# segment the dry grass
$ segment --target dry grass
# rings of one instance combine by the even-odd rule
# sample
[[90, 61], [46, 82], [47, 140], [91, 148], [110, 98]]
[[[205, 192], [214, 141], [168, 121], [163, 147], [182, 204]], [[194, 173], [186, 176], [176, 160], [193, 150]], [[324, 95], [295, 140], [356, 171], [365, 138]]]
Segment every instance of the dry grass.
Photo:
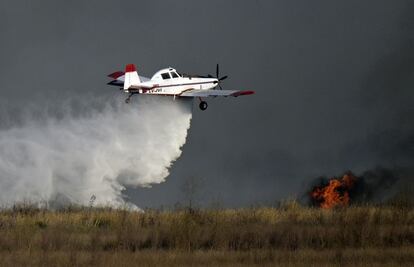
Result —
[[414, 262], [414, 208], [405, 206], [368, 206], [331, 210], [325, 210], [303, 207], [293, 202], [278, 208], [268, 208], [225, 210], [203, 210], [157, 211], [149, 210], [144, 213], [105, 209], [70, 209], [58, 211], [41, 210], [29, 207], [19, 207], [0, 211], [0, 264], [18, 266], [87, 266], [91, 265], [108, 266], [126, 266], [130, 265], [151, 266], [157, 265], [180, 266], [184, 265], [227, 266], [249, 265], [318, 266], [346, 265], [373, 266], [412, 266]]

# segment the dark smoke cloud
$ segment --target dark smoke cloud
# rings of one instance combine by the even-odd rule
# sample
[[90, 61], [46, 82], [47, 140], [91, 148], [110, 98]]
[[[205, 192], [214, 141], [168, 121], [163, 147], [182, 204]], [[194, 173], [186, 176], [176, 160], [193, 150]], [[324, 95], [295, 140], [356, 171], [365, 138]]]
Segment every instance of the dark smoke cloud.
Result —
[[355, 203], [380, 203], [388, 200], [399, 192], [402, 192], [396, 186], [401, 178], [398, 170], [394, 170], [380, 168], [376, 168], [376, 169], [364, 172], [361, 176], [357, 182], [356, 187], [351, 195], [351, 200]]

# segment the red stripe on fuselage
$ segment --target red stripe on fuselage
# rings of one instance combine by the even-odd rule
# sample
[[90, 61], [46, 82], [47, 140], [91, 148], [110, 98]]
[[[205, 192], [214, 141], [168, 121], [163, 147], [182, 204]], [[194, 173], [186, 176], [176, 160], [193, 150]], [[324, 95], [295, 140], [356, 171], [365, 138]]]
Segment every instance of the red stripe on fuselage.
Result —
[[198, 85], [212, 83], [214, 84], [214, 82], [200, 82], [196, 83], [189, 83], [179, 84], [163, 85], [159, 85], [155, 87], [152, 88], [159, 88], [168, 87], [179, 86], [194, 85]]
[[[177, 86], [181, 86], [194, 85], [198, 85], [211, 83], [214, 84], [214, 82], [200, 82], [198, 83], [194, 83], [178, 84], [162, 85], [157, 84], [151, 87], [145, 88], [146, 87], [142, 87], [139, 89], [146, 90], [150, 90], [158, 88], [172, 87]], [[137, 90], [136, 88], [132, 88], [132, 89]], [[193, 89], [197, 89], [195, 88], [190, 88]]]

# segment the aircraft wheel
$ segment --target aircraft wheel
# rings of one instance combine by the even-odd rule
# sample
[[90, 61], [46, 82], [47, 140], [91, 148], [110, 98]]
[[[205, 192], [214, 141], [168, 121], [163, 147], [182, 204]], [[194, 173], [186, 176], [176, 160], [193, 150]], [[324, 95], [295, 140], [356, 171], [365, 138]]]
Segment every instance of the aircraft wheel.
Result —
[[130, 98], [126, 98], [128, 99], [125, 99], [125, 103], [128, 104], [130, 103]]
[[204, 111], [205, 110], [206, 110], [208, 106], [207, 102], [203, 101], [201, 101], [199, 105], [199, 108]]

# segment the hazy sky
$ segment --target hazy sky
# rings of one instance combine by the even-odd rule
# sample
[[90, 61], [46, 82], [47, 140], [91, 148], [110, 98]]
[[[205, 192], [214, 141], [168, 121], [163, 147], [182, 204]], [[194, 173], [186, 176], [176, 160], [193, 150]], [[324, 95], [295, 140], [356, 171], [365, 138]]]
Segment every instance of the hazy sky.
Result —
[[257, 91], [254, 96], [209, 100], [209, 109], [203, 113], [194, 105], [192, 125], [181, 157], [173, 166], [166, 182], [151, 188], [127, 190], [130, 199], [144, 207], [172, 206], [183, 201], [183, 184], [192, 176], [199, 181], [198, 201], [204, 205], [217, 201], [226, 206], [248, 206], [300, 195], [310, 179], [322, 175], [338, 175], [347, 170], [362, 172], [380, 165], [390, 167], [413, 167], [414, 157], [414, 6], [412, 1], [386, 0], [364, 1], [261, 1], [55, 1], [0, 1], [0, 96], [2, 127], [7, 127], [14, 114], [30, 105], [45, 105], [73, 95], [91, 98], [95, 94], [118, 94], [117, 88], [106, 86], [106, 74], [123, 69], [126, 63], [135, 63], [141, 75], [150, 76], [160, 68], [171, 66], [182, 72], [203, 74], [214, 73], [216, 63], [220, 63], [221, 74], [230, 76], [223, 84], [224, 89], [245, 89]]

